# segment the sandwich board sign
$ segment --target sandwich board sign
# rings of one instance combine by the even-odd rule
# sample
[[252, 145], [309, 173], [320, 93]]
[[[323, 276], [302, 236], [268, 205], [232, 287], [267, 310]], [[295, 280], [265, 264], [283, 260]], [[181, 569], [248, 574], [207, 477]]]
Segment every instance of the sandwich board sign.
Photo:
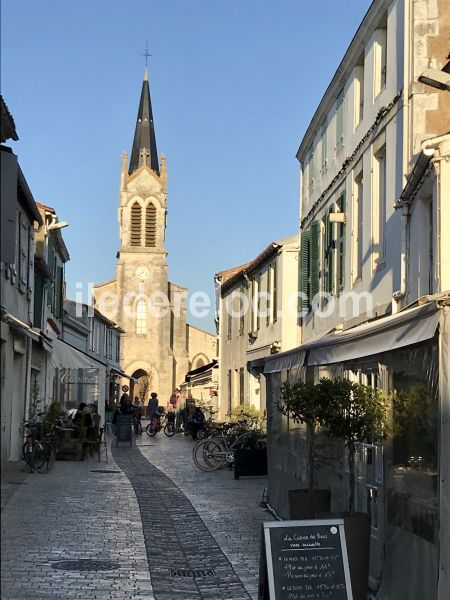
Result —
[[117, 417], [116, 430], [116, 446], [121, 442], [129, 442], [131, 448], [132, 442], [132, 419], [130, 415], [120, 415]]
[[310, 520], [280, 521], [263, 523], [263, 548], [267, 572], [268, 596], [269, 600], [353, 600], [343, 519], [312, 519]]

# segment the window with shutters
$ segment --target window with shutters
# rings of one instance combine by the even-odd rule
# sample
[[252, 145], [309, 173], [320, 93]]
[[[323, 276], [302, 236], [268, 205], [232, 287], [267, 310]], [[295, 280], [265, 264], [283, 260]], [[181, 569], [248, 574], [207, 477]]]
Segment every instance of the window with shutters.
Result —
[[386, 215], [386, 148], [385, 144], [374, 151], [373, 164], [373, 187], [372, 200], [373, 204], [372, 211], [373, 225], [372, 229], [373, 247], [373, 268], [375, 269], [384, 263], [385, 255], [385, 237]]
[[239, 371], [239, 402], [241, 405], [244, 404], [245, 400], [245, 389], [244, 384], [245, 386], [244, 368], [240, 368]]
[[[336, 264], [337, 270], [336, 293], [340, 294], [343, 290], [345, 286], [345, 246], [346, 226], [345, 222], [336, 224]], [[337, 206], [338, 212], [345, 214], [346, 209], [345, 192], [343, 192], [339, 197], [337, 201]]]
[[353, 285], [361, 279], [362, 275], [363, 219], [363, 171], [361, 168], [354, 179], [353, 201], [352, 220], [352, 281]]
[[64, 282], [63, 273], [63, 267], [57, 265], [56, 270], [55, 293], [54, 313], [56, 318], [62, 318], [63, 302], [63, 292], [64, 294], [63, 286]]
[[299, 275], [300, 287], [300, 299], [299, 311], [308, 311], [311, 309], [310, 292], [310, 228], [302, 231], [301, 236], [300, 256], [299, 265], [300, 271]]
[[153, 203], [147, 204], [146, 211], [145, 236], [145, 247], [156, 247], [156, 229], [157, 213], [156, 208]]
[[229, 295], [226, 302], [227, 320], [227, 339], [230, 340], [232, 339], [232, 328], [233, 320], [232, 313], [233, 309], [232, 302], [232, 297], [233, 296]]
[[230, 415], [232, 411], [232, 375], [231, 370], [227, 370], [227, 397], [228, 411], [228, 415]]
[[312, 190], [313, 192], [315, 180], [315, 157], [314, 150], [311, 148], [309, 152], [309, 158], [308, 179], [308, 184], [310, 192], [310, 194]]
[[317, 303], [317, 296], [320, 291], [320, 237], [321, 225], [320, 221], [313, 221], [309, 227], [301, 235], [300, 266], [300, 290], [301, 294], [300, 301], [300, 310], [310, 310], [316, 307]]
[[336, 225], [330, 221], [330, 214], [335, 212], [335, 208], [333, 204], [328, 210], [324, 223], [325, 227], [324, 236], [325, 240], [324, 255], [324, 292], [331, 295], [335, 293], [335, 229]]
[[374, 70], [374, 97], [378, 96], [385, 87], [386, 83], [387, 67], [387, 30], [385, 26], [376, 30], [375, 35], [375, 40], [374, 57], [375, 61]]
[[142, 298], [137, 301], [136, 307], [136, 334], [146, 334], [147, 330], [147, 302]]
[[243, 285], [240, 288], [240, 304], [239, 311], [240, 309], [239, 324], [239, 334], [240, 336], [244, 334], [245, 328], [245, 320], [246, 304], [244, 299], [246, 296], [246, 289]]
[[278, 272], [277, 261], [275, 261], [273, 265], [272, 276], [273, 280], [272, 289], [272, 320], [274, 324], [277, 321], [278, 317]]
[[135, 202], [131, 208], [131, 216], [130, 239], [130, 246], [134, 246], [136, 247], [141, 246], [141, 238], [142, 216], [142, 209], [139, 203]]
[[321, 129], [321, 171], [323, 175], [326, 172], [328, 159], [327, 152], [327, 118], [322, 122]]
[[364, 56], [360, 59], [360, 63], [355, 67], [354, 86], [354, 121], [355, 129], [363, 119], [364, 111]]
[[343, 146], [344, 132], [344, 91], [343, 88], [336, 98], [336, 148], [338, 149]]
[[251, 285], [252, 295], [251, 301], [252, 299], [251, 328], [251, 332], [256, 332], [259, 328], [259, 279], [256, 277], [252, 279]]

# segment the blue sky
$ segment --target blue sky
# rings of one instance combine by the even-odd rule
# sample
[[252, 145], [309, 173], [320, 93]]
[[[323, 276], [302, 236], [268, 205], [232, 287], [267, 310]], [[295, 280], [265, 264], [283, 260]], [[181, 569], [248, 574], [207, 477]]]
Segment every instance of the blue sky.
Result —
[[[119, 245], [117, 216], [121, 152], [131, 150], [144, 66], [143, 54], [147, 39], [152, 57], [149, 62], [151, 92], [159, 154], [166, 153], [169, 182], [167, 243], [170, 279], [192, 291], [203, 290], [213, 296], [213, 273], [251, 260], [271, 241], [295, 234], [298, 226], [299, 168], [295, 155], [302, 136], [351, 39], [370, 4], [370, 0], [316, 0], [154, 0], [78, 0], [74, 2], [55, 0], [2, 0], [2, 50], [1, 89], [15, 120], [20, 140], [12, 144], [36, 200], [55, 207], [61, 219], [71, 223], [63, 232], [71, 257], [67, 267], [68, 295], [74, 295], [75, 282], [100, 282], [115, 276], [115, 256]], [[212, 316], [207, 319], [190, 319], [195, 325], [213, 330]]]

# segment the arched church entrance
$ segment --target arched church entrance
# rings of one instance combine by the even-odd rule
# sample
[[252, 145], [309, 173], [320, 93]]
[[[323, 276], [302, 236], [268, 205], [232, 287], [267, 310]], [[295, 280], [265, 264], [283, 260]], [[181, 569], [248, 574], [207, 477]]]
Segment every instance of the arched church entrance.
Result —
[[147, 405], [149, 397], [152, 390], [153, 380], [153, 372], [151, 368], [147, 369], [139, 368], [132, 373], [132, 379], [134, 380], [133, 391], [133, 397], [138, 396], [140, 401], [143, 405]]

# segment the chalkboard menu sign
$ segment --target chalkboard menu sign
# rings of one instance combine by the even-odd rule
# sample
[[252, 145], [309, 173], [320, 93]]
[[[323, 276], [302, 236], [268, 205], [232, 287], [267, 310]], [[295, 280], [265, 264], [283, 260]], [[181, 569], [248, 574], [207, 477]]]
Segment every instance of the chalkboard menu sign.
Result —
[[263, 528], [269, 592], [270, 600], [352, 600], [351, 586], [343, 519], [282, 521], [264, 523]]
[[118, 445], [119, 442], [129, 442], [130, 446], [132, 445], [132, 419], [130, 415], [120, 415], [117, 417], [116, 430], [116, 444]]

